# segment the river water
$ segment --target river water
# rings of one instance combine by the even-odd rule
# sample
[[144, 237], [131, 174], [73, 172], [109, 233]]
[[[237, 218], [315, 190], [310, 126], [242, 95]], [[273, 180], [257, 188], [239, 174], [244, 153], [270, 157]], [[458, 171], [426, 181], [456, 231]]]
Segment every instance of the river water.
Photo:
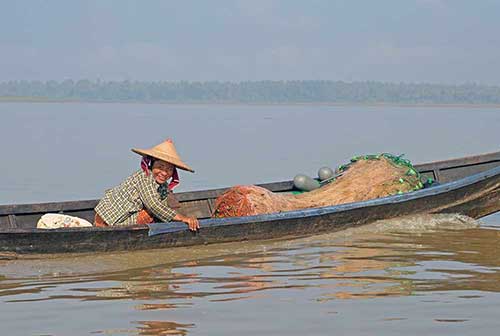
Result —
[[[457, 215], [431, 216], [423, 215], [378, 223], [336, 233], [285, 240], [260, 241], [166, 250], [86, 255], [61, 255], [25, 260], [0, 260], [0, 324], [3, 333], [11, 335], [261, 335], [323, 335], [335, 333], [346, 335], [398, 335], [402, 334], [477, 335], [496, 334], [499, 327], [498, 308], [500, 301], [500, 215], [492, 215], [478, 222]], [[147, 148], [169, 137], [173, 138], [182, 157], [196, 170], [196, 174], [182, 173], [180, 191], [287, 180], [299, 172], [314, 176], [320, 166], [344, 164], [354, 155], [387, 152], [406, 155], [412, 162], [418, 163], [496, 151], [500, 143], [500, 112], [498, 108], [473, 107], [319, 106], [165, 105], [155, 104], [55, 104], [1, 103], [0, 108], [0, 138], [3, 154], [0, 170], [0, 204], [22, 203], [100, 198], [105, 189], [118, 183], [138, 167], [139, 158], [129, 150], [133, 147]]]

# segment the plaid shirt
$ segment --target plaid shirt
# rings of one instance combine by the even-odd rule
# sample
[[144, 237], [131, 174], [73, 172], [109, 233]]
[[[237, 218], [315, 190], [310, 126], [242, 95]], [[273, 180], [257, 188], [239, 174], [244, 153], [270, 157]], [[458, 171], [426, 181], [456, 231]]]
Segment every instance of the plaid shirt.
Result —
[[171, 221], [176, 215], [176, 211], [167, 206], [167, 198], [161, 199], [158, 189], [159, 185], [150, 173], [147, 177], [143, 170], [138, 170], [119, 185], [106, 191], [104, 196], [99, 202], [95, 210], [108, 225], [133, 225], [137, 223], [137, 216], [139, 211], [145, 209], [155, 217], [164, 222]]

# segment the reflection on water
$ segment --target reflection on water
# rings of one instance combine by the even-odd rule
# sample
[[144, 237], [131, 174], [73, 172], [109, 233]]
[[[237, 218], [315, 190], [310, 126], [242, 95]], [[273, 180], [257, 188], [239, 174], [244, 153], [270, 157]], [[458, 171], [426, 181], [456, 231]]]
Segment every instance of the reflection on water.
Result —
[[[0, 281], [1, 314], [9, 316], [9, 305], [20, 304], [28, 309], [35, 309], [40, 301], [59, 303], [68, 302], [99, 311], [96, 304], [129, 301], [133, 303], [124, 320], [117, 320], [118, 328], [104, 328], [94, 332], [111, 334], [168, 335], [185, 335], [208, 323], [202, 315], [210, 310], [206, 304], [224, 304], [230, 312], [240, 302], [285, 302], [281, 307], [285, 312], [292, 307], [286, 304], [305, 298], [308, 305], [321, 305], [310, 309], [324, 309], [325, 314], [336, 315], [338, 302], [347, 300], [428, 296], [427, 302], [439, 302], [443, 292], [456, 291], [474, 293], [469, 295], [463, 293], [454, 299], [478, 299], [486, 292], [500, 292], [500, 256], [497, 252], [500, 241], [500, 231], [478, 228], [477, 223], [460, 216], [423, 216], [380, 222], [368, 226], [325, 235], [285, 241], [252, 242], [123, 254], [71, 257], [61, 256], [44, 260], [17, 260], [0, 262], [0, 271], [3, 275]], [[434, 322], [463, 322], [469, 319], [436, 316]], [[384, 316], [383, 321], [403, 321], [407, 319], [398, 316]], [[251, 316], [256, 313], [247, 309], [242, 314]], [[56, 304], [56, 310], [64, 310], [63, 306]], [[242, 325], [248, 327], [251, 322]]]
[[173, 322], [147, 321], [139, 321], [140, 327], [138, 327], [138, 334], [141, 335], [187, 335], [187, 328], [190, 328], [194, 326], [193, 324], [181, 324]]

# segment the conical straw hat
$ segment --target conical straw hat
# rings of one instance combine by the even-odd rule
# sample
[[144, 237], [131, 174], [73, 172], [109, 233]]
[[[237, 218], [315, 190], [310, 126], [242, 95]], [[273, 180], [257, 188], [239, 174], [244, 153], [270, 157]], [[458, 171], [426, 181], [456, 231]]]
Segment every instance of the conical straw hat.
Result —
[[194, 170], [182, 161], [176, 150], [172, 140], [168, 138], [167, 140], [149, 149], [132, 149], [132, 151], [140, 155], [144, 156], [148, 156], [168, 162], [183, 170], [189, 171], [194, 173]]

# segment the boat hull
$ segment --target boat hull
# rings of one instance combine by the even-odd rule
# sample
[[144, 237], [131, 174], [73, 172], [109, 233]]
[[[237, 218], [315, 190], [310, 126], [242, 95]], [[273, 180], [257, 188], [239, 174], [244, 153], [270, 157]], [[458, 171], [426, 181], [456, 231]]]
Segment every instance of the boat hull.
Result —
[[379, 220], [425, 213], [459, 213], [475, 218], [479, 218], [500, 210], [500, 166], [487, 171], [437, 186], [401, 195], [397, 195], [378, 199], [329, 207], [310, 209], [246, 217], [200, 220], [201, 228], [197, 233], [190, 232], [183, 223], [156, 223], [148, 226], [116, 227], [83, 229], [79, 228], [50, 230], [22, 229], [7, 231], [0, 231], [0, 251], [21, 254], [66, 253], [119, 251], [164, 248], [249, 240], [295, 237], [337, 231], [370, 223]]

